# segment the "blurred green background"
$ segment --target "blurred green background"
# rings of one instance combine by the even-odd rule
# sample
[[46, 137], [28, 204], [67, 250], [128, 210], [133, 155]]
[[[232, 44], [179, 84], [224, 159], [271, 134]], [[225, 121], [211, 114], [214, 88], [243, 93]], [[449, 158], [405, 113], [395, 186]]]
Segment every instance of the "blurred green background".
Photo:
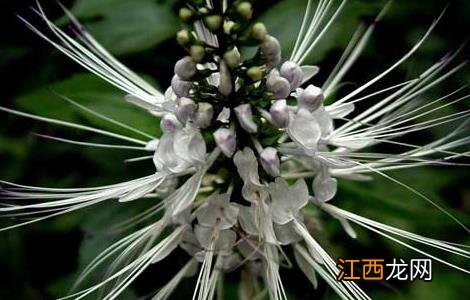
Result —
[[[29, 31], [14, 15], [19, 14], [33, 21], [38, 19], [29, 8], [35, 1], [2, 0], [0, 4], [1, 26], [0, 43], [1, 105], [39, 114], [111, 129], [115, 129], [108, 124], [73, 108], [54, 93], [61, 93], [97, 111], [151, 133], [157, 133], [158, 121], [145, 112], [123, 102], [123, 93], [82, 69]], [[51, 299], [65, 295], [78, 272], [112, 241], [120, 237], [103, 232], [112, 224], [139, 211], [150, 204], [146, 200], [122, 205], [110, 200], [105, 204], [76, 213], [0, 234], [0, 299], [13, 300]], [[119, 182], [151, 173], [154, 168], [149, 161], [129, 164], [122, 161], [140, 154], [130, 151], [102, 150], [48, 141], [33, 135], [39, 133], [99, 142], [108, 140], [98, 136], [0, 113], [0, 179], [31, 185], [62, 187], [89, 186]], [[172, 37], [180, 27], [176, 15], [180, 1], [138, 0], [77, 0], [62, 2], [69, 7], [99, 41], [122, 61], [164, 90], [169, 84], [174, 62], [184, 54]], [[345, 79], [352, 86], [365, 81], [392, 63], [408, 50], [448, 2], [449, 8], [442, 21], [431, 37], [415, 56], [385, 81], [383, 85], [401, 82], [425, 69], [449, 51], [457, 49], [469, 34], [470, 1], [412, 1], [395, 1], [390, 11], [380, 24], [363, 55]], [[469, 241], [468, 234], [432, 207], [409, 192], [380, 177], [372, 182], [360, 183], [340, 181], [340, 191], [334, 202], [340, 206], [374, 219], [428, 236], [464, 243]], [[470, 197], [468, 168], [423, 168], [390, 173], [448, 208], [465, 223], [469, 225]], [[403, 282], [369, 283], [364, 286], [374, 299], [461, 299], [470, 296], [469, 276], [435, 262], [433, 282]], [[332, 69], [356, 26], [361, 22], [369, 23], [385, 2], [352, 0], [309, 62], [321, 66], [321, 73], [313, 83], [320, 83]], [[320, 217], [324, 230], [320, 238], [333, 256], [401, 258], [422, 257], [404, 248], [358, 228], [359, 238], [354, 241], [346, 237], [336, 222], [327, 217]], [[256, 17], [264, 21], [272, 34], [280, 39], [285, 53], [291, 49], [300, 24], [306, 0], [284, 0], [280, 1], [256, 1]], [[176, 251], [168, 260], [150, 268], [120, 299], [142, 299], [169, 279], [187, 259], [182, 251]], [[280, 273], [292, 299], [332, 299], [336, 297], [323, 281], [315, 291], [297, 268]], [[468, 67], [428, 93], [429, 99], [470, 82], [470, 72]], [[227, 276], [226, 299], [237, 299], [237, 274]], [[188, 299], [192, 295], [193, 279], [187, 279], [181, 286], [173, 299]], [[42, 4], [52, 19], [61, 20], [62, 12], [54, 1], [42, 0]], [[438, 127], [427, 134], [427, 138], [441, 136], [450, 130], [451, 126]], [[454, 262], [469, 267], [468, 261], [449, 258]], [[468, 109], [468, 102], [448, 110]], [[465, 59], [469, 49], [465, 47], [459, 60]], [[0, 220], [0, 225], [12, 224], [10, 220]]]

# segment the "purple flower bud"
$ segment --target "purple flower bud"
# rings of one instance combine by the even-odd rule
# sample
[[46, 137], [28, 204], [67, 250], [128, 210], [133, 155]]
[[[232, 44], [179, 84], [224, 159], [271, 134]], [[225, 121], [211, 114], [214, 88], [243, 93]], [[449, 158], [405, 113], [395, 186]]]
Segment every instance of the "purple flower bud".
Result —
[[282, 64], [280, 71], [280, 75], [286, 79], [290, 82], [291, 90], [291, 91], [294, 90], [300, 86], [302, 81], [303, 74], [302, 70], [299, 65], [292, 61], [287, 61]]
[[281, 99], [274, 102], [271, 106], [269, 111], [272, 119], [272, 121], [276, 126], [280, 128], [284, 128], [288, 126], [289, 118], [289, 112], [287, 104], [285, 99]]
[[291, 91], [290, 84], [288, 80], [280, 76], [279, 75], [277, 71], [270, 71], [272, 72], [268, 75], [267, 84], [267, 89], [274, 94], [275, 99], [284, 99], [289, 96], [289, 95]]
[[213, 135], [216, 143], [217, 145], [220, 149], [227, 157], [231, 157], [235, 151], [236, 149], [236, 136], [235, 132], [229, 129], [225, 128], [220, 128], [215, 131]]
[[196, 109], [196, 103], [191, 99], [189, 98], [183, 97], [179, 99], [179, 104], [177, 110], [177, 116], [180, 121], [184, 124], [190, 119], [194, 116]]
[[186, 81], [190, 80], [192, 76], [196, 73], [196, 64], [189, 55], [177, 61], [175, 65], [174, 70], [175, 74], [179, 76], [181, 79]]
[[275, 66], [280, 63], [281, 59], [281, 47], [279, 41], [275, 38], [271, 36], [267, 35], [269, 36], [266, 36], [262, 44], [261, 45], [261, 49], [266, 58], [267, 62], [266, 63], [269, 68], [271, 68]]
[[254, 133], [257, 132], [257, 125], [253, 120], [253, 116], [250, 104], [242, 104], [233, 109], [242, 128], [246, 131], [250, 133]]
[[160, 122], [160, 127], [164, 134], [165, 133], [173, 133], [177, 130], [182, 128], [182, 126], [175, 115], [173, 114], [168, 113], [163, 116]]
[[171, 81], [171, 86], [172, 88], [174, 93], [179, 97], [187, 97], [189, 94], [190, 88], [191, 90], [192, 83], [188, 81], [181, 80], [178, 75], [174, 75]]
[[260, 161], [263, 168], [268, 174], [274, 177], [276, 177], [280, 175], [280, 161], [276, 149], [271, 147], [266, 147], [260, 154]]
[[198, 127], [201, 128], [206, 128], [211, 125], [212, 120], [214, 112], [213, 108], [211, 104], [204, 102], [202, 102], [198, 104], [198, 110], [196, 114], [195, 122]]
[[298, 97], [298, 104], [299, 108], [304, 108], [312, 112], [318, 109], [321, 105], [323, 103], [324, 97], [322, 90], [320, 88], [313, 85], [309, 85], [306, 89], [302, 91]]

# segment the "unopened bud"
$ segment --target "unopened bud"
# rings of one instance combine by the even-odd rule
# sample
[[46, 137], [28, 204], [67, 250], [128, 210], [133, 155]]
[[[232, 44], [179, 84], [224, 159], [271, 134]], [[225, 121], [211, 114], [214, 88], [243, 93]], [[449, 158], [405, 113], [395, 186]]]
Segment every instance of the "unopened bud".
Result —
[[253, 11], [252, 6], [250, 2], [244, 1], [245, 2], [241, 2], [236, 8], [237, 12], [244, 18], [248, 20], [249, 19], [252, 17]]
[[192, 99], [185, 97], [183, 97], [179, 99], [179, 104], [177, 110], [177, 116], [180, 121], [184, 124], [194, 116], [196, 109], [196, 104]]
[[188, 81], [181, 80], [178, 75], [174, 75], [171, 81], [171, 86], [174, 93], [179, 97], [187, 97], [192, 86], [192, 83]]
[[224, 123], [229, 123], [230, 121], [230, 116], [231, 112], [229, 108], [228, 107], [224, 107], [221, 111], [217, 117], [217, 121]]
[[268, 35], [266, 37], [261, 45], [261, 49], [265, 56], [267, 61], [266, 63], [268, 67], [273, 67], [281, 62], [281, 47], [278, 40], [277, 39], [273, 37]]
[[302, 70], [298, 64], [292, 61], [287, 61], [282, 64], [280, 71], [280, 75], [285, 78], [289, 81], [291, 87], [291, 91], [292, 91], [299, 87], [302, 81], [302, 77], [303, 75]]
[[252, 30], [252, 35], [256, 40], [263, 41], [266, 37], [268, 33], [266, 28], [264, 24], [260, 22], [259, 22], [255, 24], [254, 23]]
[[229, 129], [225, 128], [220, 128], [215, 131], [213, 135], [216, 143], [219, 148], [227, 157], [231, 157], [234, 153], [236, 149], [236, 136], [235, 132]]
[[233, 29], [235, 29], [237, 27], [235, 22], [230, 20], [229, 21], [225, 21], [223, 25], [223, 29], [225, 34], [229, 35], [233, 33]]
[[234, 47], [234, 48], [224, 53], [224, 59], [228, 67], [232, 69], [236, 68], [240, 63], [241, 59], [240, 53], [236, 47]]
[[181, 123], [178, 121], [177, 117], [173, 114], [168, 113], [163, 116], [160, 122], [160, 127], [163, 133], [172, 133], [179, 129], [183, 128], [182, 127]]
[[212, 31], [213, 32], [217, 31], [221, 27], [223, 20], [221, 16], [219, 15], [213, 15], [205, 17], [204, 21], [208, 29]]
[[197, 63], [201, 61], [204, 58], [205, 54], [205, 50], [203, 46], [197, 45], [192, 45], [190, 49], [190, 54], [193, 61]]
[[290, 84], [288, 80], [278, 75], [280, 74], [275, 70], [273, 70], [269, 75], [266, 83], [267, 87], [268, 90], [274, 94], [274, 98], [277, 99], [284, 99], [288, 97], [291, 91], [290, 88]]
[[323, 102], [324, 98], [323, 92], [322, 92], [321, 88], [317, 87], [313, 85], [309, 85], [306, 89], [302, 91], [298, 97], [298, 104], [299, 108], [304, 108], [312, 112], [318, 109]]
[[232, 92], [233, 86], [230, 71], [224, 61], [221, 61], [219, 67], [220, 76], [220, 80], [218, 89], [221, 94], [225, 96], [228, 96]]
[[198, 109], [196, 115], [195, 121], [196, 125], [200, 128], [206, 128], [211, 125], [212, 120], [214, 112], [213, 108], [211, 104], [204, 102], [202, 102], [198, 104]]
[[179, 15], [180, 19], [184, 22], [186, 22], [190, 21], [193, 15], [193, 11], [191, 9], [184, 7], [179, 10]]
[[276, 149], [271, 147], [266, 147], [260, 154], [260, 161], [263, 168], [268, 174], [274, 177], [276, 177], [280, 175], [280, 162], [277, 151]]
[[254, 66], [252, 67], [250, 67], [247, 71], [247, 75], [252, 81], [256, 82], [262, 79], [263, 77], [263, 72], [260, 67]]
[[177, 61], [175, 65], [174, 70], [175, 74], [177, 74], [181, 79], [186, 81], [190, 80], [192, 76], [196, 73], [196, 64], [189, 55]]
[[272, 121], [276, 126], [280, 128], [284, 128], [288, 126], [289, 118], [289, 111], [286, 100], [285, 99], [281, 99], [274, 102], [269, 109]]
[[244, 104], [237, 106], [234, 110], [237, 118], [242, 128], [249, 133], [256, 133], [257, 131], [257, 125], [253, 120], [253, 116], [250, 104]]
[[183, 29], [183, 30], [178, 31], [176, 35], [177, 42], [181, 45], [185, 45], [189, 43], [191, 39], [190, 34], [188, 30]]
[[199, 13], [204, 15], [209, 13], [209, 9], [206, 7], [202, 7], [198, 9]]

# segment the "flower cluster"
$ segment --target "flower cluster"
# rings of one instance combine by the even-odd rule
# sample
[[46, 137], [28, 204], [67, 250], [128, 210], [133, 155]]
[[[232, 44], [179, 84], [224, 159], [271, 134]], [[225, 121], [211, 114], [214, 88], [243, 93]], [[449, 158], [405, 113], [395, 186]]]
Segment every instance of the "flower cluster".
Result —
[[[392, 239], [398, 237], [467, 257], [470, 253], [454, 244], [428, 238], [365, 218], [330, 204], [337, 191], [337, 178], [368, 181], [370, 172], [381, 175], [413, 191], [410, 187], [385, 174], [387, 170], [435, 164], [452, 164], [449, 160], [464, 155], [451, 150], [467, 143], [469, 138], [458, 139], [464, 128], [464, 124], [446, 137], [423, 146], [393, 141], [403, 135], [467, 117], [467, 111], [421, 122], [425, 116], [446, 107], [441, 102], [455, 93], [419, 106], [415, 104], [417, 97], [463, 66], [446, 69], [456, 54], [448, 55], [414, 79], [364, 95], [363, 92], [395, 69], [416, 51], [430, 33], [436, 22], [417, 44], [392, 66], [366, 83], [333, 102], [333, 93], [364, 47], [376, 24], [356, 34], [337, 66], [322, 86], [311, 84], [320, 68], [303, 63], [341, 11], [346, 1], [333, 9], [335, 1], [321, 0], [315, 10], [309, 0], [296, 44], [290, 58], [284, 61], [279, 41], [270, 34], [263, 23], [252, 22], [253, 10], [251, 1], [190, 1], [178, 12], [185, 27], [177, 33], [177, 40], [187, 54], [176, 62], [170, 88], [161, 93], [120, 63], [98, 44], [68, 12], [75, 29], [76, 37], [70, 36], [50, 21], [40, 7], [37, 12], [54, 35], [44, 33], [25, 20], [29, 27], [79, 64], [128, 93], [126, 100], [143, 108], [160, 119], [161, 136], [140, 140], [90, 127], [32, 115], [1, 107], [5, 111], [49, 122], [90, 131], [136, 144], [135, 148], [152, 153], [156, 174], [117, 184], [90, 188], [60, 189], [33, 187], [9, 183], [4, 191], [5, 199], [54, 199], [46, 202], [1, 207], [0, 212], [8, 216], [41, 215], [36, 219], [2, 229], [8, 229], [113, 199], [123, 202], [151, 197], [158, 200], [154, 206], [129, 220], [126, 225], [150, 224], [116, 242], [97, 257], [78, 279], [78, 284], [99, 265], [116, 256], [109, 276], [95, 285], [70, 295], [78, 300], [99, 289], [111, 286], [104, 299], [114, 299], [148, 266], [165, 258], [178, 246], [189, 254], [188, 262], [153, 299], [166, 299], [184, 277], [193, 275], [195, 265], [201, 264], [193, 299], [212, 299], [223, 273], [241, 269], [240, 298], [253, 299], [262, 292], [257, 282], [263, 281], [271, 299], [287, 299], [278, 269], [289, 260], [282, 247], [293, 247], [296, 263], [316, 287], [318, 273], [343, 299], [369, 299], [354, 282], [335, 281], [338, 271], [334, 261], [317, 241], [309, 223], [315, 222], [315, 217], [304, 209], [321, 211], [337, 219], [352, 238], [357, 237], [350, 221]], [[378, 143], [392, 143], [409, 149], [399, 154], [367, 152]], [[355, 111], [355, 103], [378, 98], [368, 109], [349, 118]], [[120, 127], [127, 125], [90, 111]], [[444, 260], [439, 261], [468, 273], [469, 271]], [[409, 243], [399, 240], [402, 245], [414, 249]], [[415, 191], [417, 195], [428, 201], [433, 201]], [[377, 22], [388, 6], [377, 16]]]

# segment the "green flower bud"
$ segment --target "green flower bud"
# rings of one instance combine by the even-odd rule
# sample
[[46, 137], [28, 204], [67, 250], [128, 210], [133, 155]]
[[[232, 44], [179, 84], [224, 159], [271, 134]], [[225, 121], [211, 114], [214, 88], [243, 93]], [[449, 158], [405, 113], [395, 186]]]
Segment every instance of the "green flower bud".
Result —
[[188, 30], [183, 29], [183, 30], [178, 31], [176, 36], [177, 42], [181, 45], [185, 45], [189, 43], [191, 39], [190, 34]]
[[228, 67], [232, 69], [236, 68], [240, 63], [241, 59], [240, 54], [237, 48], [235, 46], [234, 48], [228, 51], [224, 54], [224, 59]]
[[203, 59], [205, 55], [205, 48], [199, 45], [192, 45], [190, 49], [190, 54], [194, 62], [199, 62]]
[[229, 21], [225, 21], [223, 25], [223, 27], [224, 33], [228, 35], [232, 33], [233, 29], [236, 28], [236, 23], [230, 20]]
[[260, 22], [259, 22], [255, 24], [254, 23], [252, 30], [252, 35], [256, 40], [263, 41], [266, 37], [268, 33], [266, 28], [264, 24]]
[[247, 75], [249, 78], [255, 82], [261, 80], [263, 77], [263, 72], [260, 67], [255, 66], [250, 68], [247, 71]]
[[199, 13], [204, 15], [209, 13], [209, 12], [208, 8], [204, 7], [202, 7], [198, 9]]
[[179, 15], [180, 19], [184, 22], [189, 22], [191, 19], [193, 15], [193, 11], [191, 9], [184, 7], [179, 10]]
[[219, 30], [220, 26], [221, 27], [223, 19], [222, 18], [220, 15], [212, 15], [211, 16], [207, 16], [204, 20], [206, 25], [208, 29], [214, 32], [215, 31]]
[[236, 9], [239, 14], [244, 18], [246, 19], [250, 19], [252, 17], [253, 11], [252, 6], [250, 2], [244, 1], [239, 4]]

